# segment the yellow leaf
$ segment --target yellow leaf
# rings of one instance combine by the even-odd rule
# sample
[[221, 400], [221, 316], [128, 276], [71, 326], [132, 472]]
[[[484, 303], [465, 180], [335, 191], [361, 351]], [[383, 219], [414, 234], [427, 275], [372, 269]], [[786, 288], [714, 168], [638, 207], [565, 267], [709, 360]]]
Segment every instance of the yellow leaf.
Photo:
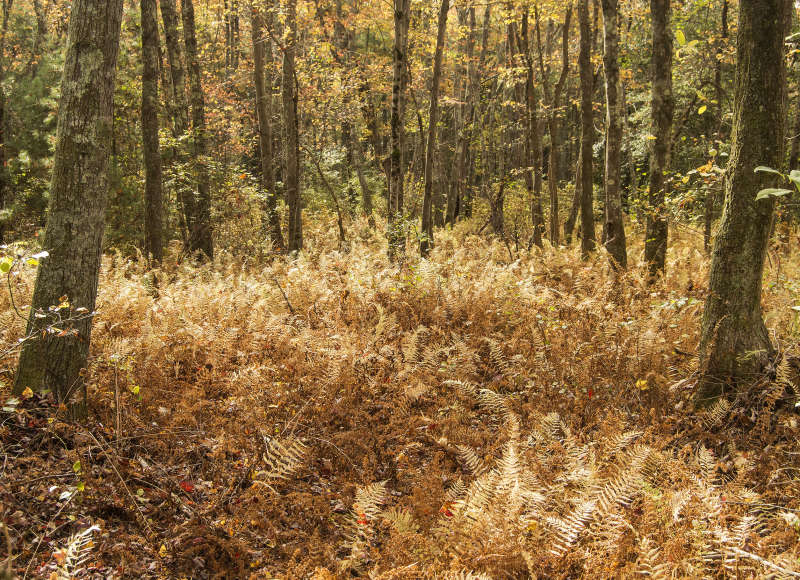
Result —
[[640, 379], [636, 381], [636, 386], [640, 391], [645, 391], [649, 389], [649, 382], [645, 379]]
[[707, 109], [707, 107], [706, 105], [702, 105], [698, 110], [698, 114], [701, 115], [703, 115]]
[[168, 552], [166, 546], [162, 544], [159, 549], [158, 553], [161, 558], [165, 558], [166, 557]]
[[31, 388], [30, 387], [26, 387], [21, 394], [22, 399], [26, 400], [31, 398], [34, 394]]

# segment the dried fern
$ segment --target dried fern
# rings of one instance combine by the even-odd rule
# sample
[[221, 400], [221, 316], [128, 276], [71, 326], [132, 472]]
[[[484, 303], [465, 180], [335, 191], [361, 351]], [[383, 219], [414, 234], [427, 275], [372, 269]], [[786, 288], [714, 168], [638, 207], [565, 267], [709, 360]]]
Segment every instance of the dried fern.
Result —
[[304, 462], [309, 448], [297, 438], [290, 438], [282, 441], [277, 438], [263, 435], [265, 450], [261, 457], [265, 466], [263, 470], [256, 472], [254, 481], [273, 489], [273, 485], [280, 480], [288, 480]]
[[92, 537], [94, 532], [100, 529], [98, 526], [94, 525], [84, 530], [74, 534], [70, 537], [66, 546], [56, 551], [53, 555], [57, 565], [57, 576], [59, 580], [69, 580], [73, 578], [80, 572], [80, 568], [89, 560], [91, 548], [93, 547]]

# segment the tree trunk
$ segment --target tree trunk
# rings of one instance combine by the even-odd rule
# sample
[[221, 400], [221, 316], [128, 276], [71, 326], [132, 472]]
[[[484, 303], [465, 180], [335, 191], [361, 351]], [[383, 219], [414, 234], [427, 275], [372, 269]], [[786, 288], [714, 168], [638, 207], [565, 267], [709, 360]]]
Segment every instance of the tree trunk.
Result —
[[467, 64], [463, 104], [461, 108], [463, 113], [459, 141], [458, 174], [458, 193], [462, 215], [466, 218], [472, 217], [472, 198], [470, 178], [472, 163], [470, 147], [474, 128], [475, 96], [480, 89], [478, 74], [473, 57], [477, 30], [474, 5], [468, 8], [469, 26], [469, 30], [464, 40], [465, 46], [464, 55]]
[[588, 0], [579, 0], [580, 49], [579, 58], [579, 66], [581, 90], [581, 131], [579, 160], [580, 166], [580, 183], [576, 183], [576, 188], [580, 189], [581, 239], [581, 254], [585, 258], [595, 250], [596, 240], [594, 216], [593, 183], [593, 147], [594, 135], [593, 112], [594, 77], [591, 61], [591, 26], [589, 21]]
[[143, 67], [142, 80], [142, 95], [141, 118], [143, 151], [145, 171], [145, 253], [156, 264], [160, 264], [163, 256], [162, 168], [159, 141], [159, 122], [158, 118], [159, 98], [159, 68], [158, 64], [160, 49], [156, 0], [141, 0], [142, 56]]
[[283, 58], [282, 92], [284, 124], [286, 134], [285, 151], [286, 175], [286, 201], [289, 213], [288, 226], [288, 252], [295, 252], [303, 249], [302, 220], [302, 200], [300, 188], [300, 163], [297, 86], [295, 76], [295, 56], [297, 39], [296, 22], [296, 0], [288, 0], [285, 26], [286, 36]]
[[526, 103], [525, 142], [525, 161], [528, 169], [525, 173], [526, 186], [530, 197], [530, 207], [532, 223], [532, 234], [530, 243], [542, 248], [542, 242], [544, 223], [541, 197], [542, 187], [542, 150], [538, 103], [534, 82], [534, 71], [529, 39], [529, 20], [527, 10], [524, 10], [521, 21], [521, 43], [526, 69], [525, 99]]
[[391, 114], [391, 124], [390, 182], [387, 217], [388, 221], [388, 252], [390, 259], [394, 259], [398, 254], [403, 252], [403, 243], [404, 239], [401, 222], [403, 213], [404, 182], [403, 120], [405, 92], [405, 77], [408, 23], [410, 16], [410, 0], [394, 0], [394, 38], [393, 61], [393, 80]]
[[[6, 42], [10, 12], [13, 6], [13, 0], [2, 0], [2, 28], [0, 31], [0, 213], [6, 205], [6, 194], [8, 177], [6, 167], [7, 163], [6, 156], [6, 100], [4, 86], [6, 63], [5, 55], [6, 49]], [[0, 215], [0, 244], [4, 243], [5, 227], [5, 222]]]
[[[87, 365], [91, 330], [91, 317], [88, 313], [94, 312], [101, 261], [106, 203], [108, 195], [108, 165], [111, 143], [114, 86], [123, 6], [123, 0], [74, 0], [72, 7], [62, 85], [48, 216], [43, 245], [50, 255], [41, 262], [35, 285], [26, 335], [37, 337], [23, 343], [13, 392], [18, 394], [28, 387], [37, 391], [52, 390], [60, 402], [68, 402], [72, 395], [82, 391], [85, 402], [84, 371]], [[62, 319], [77, 317], [82, 319], [58, 331], [48, 332], [44, 329]], [[85, 414], [85, 406], [74, 408], [76, 415]]]
[[[189, 127], [189, 106], [186, 93], [185, 71], [183, 59], [183, 52], [178, 31], [178, 17], [175, 0], [160, 0], [161, 9], [171, 80], [171, 102], [169, 108], [172, 119], [172, 128], [173, 138], [179, 142], [186, 137]], [[191, 237], [196, 221], [195, 197], [193, 191], [180, 183], [177, 187], [177, 196], [179, 200], [188, 237]], [[177, 146], [171, 152], [172, 161], [186, 161], [186, 155], [181, 147]]]
[[547, 121], [551, 139], [550, 150], [548, 157], [548, 186], [551, 212], [550, 219], [550, 241], [553, 246], [557, 246], [560, 242], [560, 232], [558, 186], [559, 165], [558, 160], [558, 149], [560, 134], [560, 125], [558, 115], [558, 110], [569, 70], [569, 38], [572, 10], [572, 4], [567, 7], [562, 34], [562, 66], [559, 78], [553, 90], [551, 91], [548, 78], [549, 66], [546, 71], [543, 60], [543, 52], [538, 12], [535, 7], [537, 42], [540, 72], [542, 77], [545, 96], [549, 111]]
[[444, 46], [449, 8], [449, 0], [441, 0], [438, 24], [430, 100], [430, 105], [428, 133], [424, 174], [424, 190], [422, 220], [422, 238], [420, 242], [420, 252], [422, 256], [427, 256], [433, 244], [432, 196], [433, 182], [433, 167], [436, 145], [435, 140], [438, 122], [438, 97], [441, 73], [442, 55]]
[[195, 227], [190, 239], [190, 251], [202, 251], [208, 259], [213, 259], [213, 233], [211, 219], [210, 178], [207, 164], [208, 160], [204, 94], [202, 84], [195, 27], [195, 17], [193, 0], [182, 0], [182, 13], [186, 56], [188, 63], [189, 82], [190, 88], [193, 137], [194, 146], [193, 150], [197, 189], [198, 193], [197, 199]]
[[605, 222], [606, 236], [605, 245], [616, 268], [627, 268], [626, 242], [622, 214], [620, 190], [622, 122], [621, 124], [619, 89], [620, 84], [618, 54], [619, 33], [618, 28], [618, 0], [602, 0], [604, 39], [603, 65], [605, 74], [606, 112], [605, 200]]
[[670, 0], [651, 0], [652, 42], [653, 49], [652, 68], [652, 98], [651, 102], [653, 143], [650, 158], [648, 206], [645, 242], [645, 258], [651, 278], [665, 271], [668, 229], [665, 203], [669, 190], [669, 183], [666, 177], [670, 162], [670, 151], [674, 103], [672, 92], [672, 40], [670, 30]]
[[271, 94], [268, 95], [266, 87], [266, 64], [267, 56], [264, 18], [255, 2], [251, 2], [251, 22], [254, 64], [254, 77], [256, 108], [258, 126], [260, 159], [262, 172], [262, 185], [265, 191], [264, 210], [264, 232], [275, 250], [284, 250], [285, 246], [281, 230], [281, 222], [277, 207], [277, 198], [272, 141], [271, 113]]
[[701, 374], [698, 395], [701, 400], [715, 397], [723, 393], [728, 383], [741, 386], [758, 378], [774, 351], [762, 316], [761, 297], [762, 277], [773, 213], [774, 199], [756, 200], [756, 194], [762, 188], [774, 185], [774, 176], [753, 171], [759, 165], [779, 167], [783, 159], [786, 88], [786, 70], [784, 62], [784, 41], [791, 19], [791, 0], [741, 0], [740, 9], [734, 101], [734, 119], [728, 183], [721, 224], [714, 243], [708, 298], [705, 305], [699, 351]]
[[[716, 101], [716, 114], [717, 128], [716, 132], [717, 146], [718, 148], [724, 139], [722, 130], [723, 122], [724, 100], [724, 93], [722, 83], [722, 52], [724, 48], [724, 43], [728, 36], [728, 0], [723, 0], [721, 15], [721, 30], [720, 39], [716, 51], [715, 76], [714, 81]], [[711, 240], [711, 233], [715, 210], [717, 193], [716, 191], [708, 190], [706, 193], [705, 205], [704, 234], [704, 249], [709, 252]], [[724, 177], [723, 179], [723, 191], [724, 189]]]

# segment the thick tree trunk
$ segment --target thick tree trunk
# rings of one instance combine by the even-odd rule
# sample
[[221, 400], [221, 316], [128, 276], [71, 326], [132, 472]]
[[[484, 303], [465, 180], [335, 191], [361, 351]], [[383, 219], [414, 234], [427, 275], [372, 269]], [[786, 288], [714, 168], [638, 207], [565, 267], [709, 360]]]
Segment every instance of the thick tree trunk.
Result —
[[264, 210], [264, 232], [275, 250], [284, 250], [285, 246], [281, 230], [281, 222], [277, 207], [277, 198], [272, 141], [271, 110], [271, 94], [268, 95], [266, 87], [267, 51], [265, 46], [267, 41], [263, 15], [259, 6], [254, 2], [251, 6], [251, 22], [254, 64], [254, 81], [259, 140], [259, 148], [262, 176], [262, 185], [265, 191]]
[[581, 132], [579, 162], [580, 166], [580, 183], [576, 183], [576, 188], [580, 188], [581, 242], [581, 254], [585, 258], [595, 250], [596, 242], [594, 215], [593, 184], [593, 147], [594, 135], [593, 112], [594, 77], [591, 61], [591, 26], [589, 21], [588, 0], [579, 0], [580, 49], [579, 58], [579, 66], [581, 89]]
[[145, 172], [145, 254], [159, 265], [163, 257], [162, 168], [159, 141], [159, 122], [158, 118], [159, 98], [159, 61], [160, 45], [158, 27], [157, 0], [141, 0], [142, 56], [143, 67], [142, 80], [142, 96], [141, 117], [143, 152]]
[[424, 177], [424, 189], [422, 219], [422, 238], [420, 242], [420, 252], [422, 256], [427, 256], [433, 245], [432, 193], [433, 185], [433, 168], [436, 145], [435, 140], [438, 122], [438, 98], [441, 73], [442, 59], [449, 8], [449, 0], [441, 0], [437, 32], [437, 41], [435, 50], [430, 99], [430, 106]]
[[[183, 53], [178, 30], [178, 16], [175, 0], [160, 0], [160, 4], [164, 29], [171, 80], [171, 100], [169, 108], [172, 119], [172, 128], [173, 138], [177, 141], [184, 139], [189, 129], [189, 106], [186, 93], [185, 71]], [[191, 237], [196, 221], [195, 196], [191, 189], [180, 183], [177, 187], [177, 196], [179, 200], [188, 237]], [[187, 157], [183, 148], [179, 145], [170, 152], [171, 160], [185, 162]]]
[[205, 109], [205, 101], [202, 84], [195, 27], [195, 17], [193, 0], [181, 0], [185, 49], [188, 66], [192, 120], [193, 150], [197, 189], [196, 219], [190, 241], [190, 251], [202, 251], [209, 259], [213, 259], [213, 233], [211, 215], [210, 176], [209, 178]]
[[786, 70], [784, 58], [784, 41], [791, 19], [791, 0], [741, 0], [740, 5], [739, 30], [737, 42], [737, 63], [734, 100], [734, 120], [729, 175], [722, 219], [713, 249], [709, 291], [703, 316], [700, 346], [700, 367], [702, 375], [697, 395], [701, 400], [719, 396], [728, 384], [740, 385], [757, 379], [774, 351], [762, 316], [761, 297], [762, 277], [774, 207], [774, 199], [755, 200], [759, 189], [774, 185], [774, 176], [753, 171], [759, 165], [779, 167], [783, 159], [786, 91]]
[[669, 190], [669, 183], [666, 177], [670, 162], [670, 151], [674, 103], [672, 92], [672, 40], [670, 30], [670, 0], [651, 0], [652, 42], [653, 49], [652, 68], [652, 98], [651, 102], [653, 143], [650, 158], [648, 207], [645, 242], [645, 258], [650, 276], [654, 277], [665, 271], [668, 229], [665, 203]]
[[393, 61], [393, 82], [390, 127], [391, 125], [390, 181], [387, 216], [388, 222], [388, 253], [391, 260], [403, 252], [404, 238], [402, 225], [404, 188], [403, 120], [405, 92], [405, 77], [408, 23], [410, 16], [410, 0], [394, 0], [394, 38]]
[[620, 192], [622, 122], [620, 112], [620, 84], [618, 55], [619, 51], [618, 10], [618, 0], [601, 0], [603, 17], [604, 41], [603, 63], [605, 72], [606, 114], [605, 198], [605, 225], [606, 235], [605, 246], [609, 253], [615, 267], [623, 269], [627, 268], [627, 255]]
[[289, 213], [288, 226], [288, 252], [295, 252], [303, 249], [302, 220], [302, 198], [300, 188], [300, 165], [298, 103], [297, 86], [295, 76], [295, 57], [297, 41], [296, 20], [296, 0], [288, 0], [287, 5], [286, 23], [286, 37], [283, 58], [282, 92], [284, 125], [286, 134], [285, 149], [286, 177], [286, 201]]
[[[123, 0], [74, 0], [70, 19], [68, 45], [63, 75], [48, 217], [43, 246], [50, 254], [41, 263], [35, 285], [26, 335], [37, 337], [23, 343], [13, 392], [18, 394], [28, 387], [38, 391], [52, 390], [61, 402], [67, 402], [74, 394], [82, 392], [85, 400], [84, 370], [87, 366], [91, 329], [91, 316], [86, 316], [61, 332], [42, 331], [49, 325], [57, 323], [59, 318], [81, 317], [82, 307], [89, 313], [94, 312], [101, 261], [106, 202], [108, 195], [108, 164], [111, 145], [113, 99], [123, 4]], [[85, 408], [75, 408], [76, 415], [85, 412]], [[55, 314], [48, 309], [57, 305]]]

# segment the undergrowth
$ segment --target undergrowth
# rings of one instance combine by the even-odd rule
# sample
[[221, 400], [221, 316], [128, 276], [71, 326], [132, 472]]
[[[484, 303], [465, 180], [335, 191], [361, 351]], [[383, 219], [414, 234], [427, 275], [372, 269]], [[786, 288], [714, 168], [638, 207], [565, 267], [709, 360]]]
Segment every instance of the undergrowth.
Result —
[[[391, 265], [384, 257], [384, 242], [362, 224], [348, 254], [336, 252], [333, 232], [309, 231], [310, 247], [300, 258], [244, 261], [223, 254], [208, 266], [168, 260], [162, 269], [148, 274], [137, 263], [111, 257], [104, 263], [90, 370], [90, 423], [70, 424], [46, 398], [34, 397], [1, 414], [0, 514], [10, 530], [14, 568], [21, 574], [62, 574], [57, 555], [79, 550], [72, 574], [108, 577], [220, 577], [523, 578], [634, 577], [671, 578], [789, 578], [800, 571], [800, 491], [794, 311], [800, 262], [774, 251], [765, 280], [764, 312], [781, 350], [773, 373], [743, 395], [696, 412], [691, 402], [699, 327], [708, 263], [695, 239], [679, 232], [671, 245], [666, 279], [650, 287], [640, 267], [616, 276], [602, 254], [582, 263], [575, 249], [520, 250], [469, 234], [470, 223], [440, 235], [430, 260]], [[12, 346], [24, 328], [2, 302], [2, 347]], [[17, 298], [25, 304], [33, 285], [26, 274], [12, 281]], [[10, 383], [15, 359], [1, 360], [3, 381]], [[629, 250], [637, 265], [641, 247]]]

